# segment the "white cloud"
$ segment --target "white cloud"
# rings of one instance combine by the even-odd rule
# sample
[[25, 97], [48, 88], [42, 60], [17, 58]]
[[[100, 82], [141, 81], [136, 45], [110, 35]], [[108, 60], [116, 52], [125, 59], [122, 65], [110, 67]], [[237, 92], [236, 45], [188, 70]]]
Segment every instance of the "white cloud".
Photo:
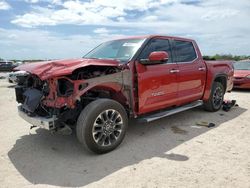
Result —
[[0, 1], [0, 10], [9, 10], [11, 7], [6, 1]]
[[[51, 25], [69, 24], [76, 25], [93, 25], [99, 27], [88, 35], [77, 35], [68, 36], [67, 40], [50, 33], [45, 33], [35, 29], [39, 37], [41, 45], [36, 47], [29, 44], [28, 34], [22, 37], [28, 41], [18, 39], [19, 42], [17, 46], [21, 47], [23, 43], [28, 52], [22, 53], [28, 56], [33, 55], [32, 50], [43, 49], [43, 53], [35, 53], [37, 58], [40, 55], [44, 57], [68, 57], [77, 55], [78, 50], [86, 47], [94, 41], [101, 41], [109, 35], [114, 36], [118, 31], [122, 34], [118, 29], [114, 32], [114, 27], [130, 30], [131, 35], [142, 34], [158, 34], [182, 36], [195, 39], [199, 45], [203, 54], [227, 53], [238, 54], [250, 54], [250, 29], [249, 25], [250, 15], [250, 5], [249, 0], [208, 0], [200, 0], [196, 3], [192, 0], [137, 0], [139, 1], [131, 0], [95, 0], [86, 2], [82, 2], [78, 0], [71, 0], [67, 1], [57, 1], [61, 6], [52, 6], [48, 9], [33, 5], [33, 10], [17, 17], [11, 22], [17, 25], [25, 27], [35, 27]], [[57, 45], [61, 43], [64, 43], [70, 46], [76, 46], [73, 51], [70, 47], [69, 53], [62, 53], [67, 46]], [[48, 44], [48, 48], [44, 47], [48, 41], [45, 36], [52, 37]], [[49, 53], [48, 49], [59, 49], [54, 53]], [[136, 12], [135, 16], [131, 16], [131, 12]], [[0, 38], [1, 44], [6, 38]], [[81, 44], [77, 39], [84, 41]], [[7, 37], [11, 45], [12, 41]], [[12, 48], [16, 48], [13, 44]], [[7, 54], [6, 50], [2, 50]], [[56, 2], [54, 0], [51, 4]], [[5, 35], [9, 36], [9, 33]]]
[[[107, 36], [97, 35], [93, 37], [93, 36], [87, 34], [85, 35], [67, 35], [67, 36], [56, 33], [34, 29], [17, 30], [15, 29], [6, 29], [0, 28], [0, 39], [1, 43], [0, 48], [0, 57], [6, 59], [46, 59], [50, 58], [54, 59], [63, 58], [78, 58], [84, 55], [93, 48], [102, 42], [107, 41]], [[125, 35], [118, 35], [109, 33], [109, 39], [116, 38], [120, 38]]]
[[229, 18], [235, 16], [237, 16], [240, 12], [240, 11], [232, 9], [224, 9], [223, 11], [219, 10], [211, 10], [205, 13], [201, 18], [207, 21], [211, 21], [220, 19], [224, 19]]
[[52, 4], [61, 5], [62, 3], [62, 1], [60, 0], [52, 0], [51, 2]]
[[9, 39], [13, 39], [14, 40], [18, 38], [19, 37], [15, 34], [11, 34], [7, 36]]
[[176, 0], [164, 0], [166, 1], [160, 0], [122, 0], [93, 0], [91, 4], [97, 7], [99, 6], [110, 7], [117, 7], [121, 10], [138, 10], [140, 11], [147, 10], [150, 8], [160, 7], [161, 5], [166, 4], [173, 2], [176, 2]]
[[25, 0], [26, 3], [31, 3], [35, 4], [41, 2], [45, 2], [57, 5], [61, 5], [62, 3], [62, 1], [60, 0]]
[[[132, 10], [137, 11], [145, 11], [151, 8], [155, 8], [177, 1], [175, 0], [157, 0], [159, 1], [151, 0], [118, 0], [95, 0], [88, 2], [82, 2], [78, 0], [70, 0], [62, 3], [61, 5], [61, 9], [53, 9], [53, 7], [40, 9], [35, 8], [32, 12], [26, 13], [22, 15], [18, 15], [12, 22], [13, 23], [25, 27], [34, 27], [46, 25], [69, 24], [76, 24], [80, 25], [93, 24], [108, 24], [114, 21], [111, 20], [117, 18], [122, 18], [124, 19], [127, 14], [127, 12]], [[55, 0], [51, 3], [60, 2], [62, 1]], [[30, 0], [28, 1], [34, 1]]]
[[150, 22], [154, 21], [158, 21], [158, 17], [154, 15], [150, 15], [145, 17], [144, 16], [143, 21], [150, 21]]
[[110, 31], [106, 28], [98, 28], [96, 29], [92, 32], [99, 34], [108, 34]]
[[25, 2], [30, 3], [38, 3], [40, 1], [38, 0], [25, 0]]
[[233, 0], [212, 0], [208, 1], [202, 1], [199, 6], [176, 3], [171, 6], [161, 8], [155, 11], [154, 13], [150, 12], [149, 15], [155, 15], [159, 17], [161, 21], [174, 25], [165, 26], [161, 23], [158, 28], [148, 27], [148, 33], [156, 31], [159, 33], [174, 35], [192, 38], [196, 40], [201, 48], [202, 54], [228, 53], [237, 54], [250, 54], [250, 28], [248, 23], [250, 19], [250, 12], [249, 14], [250, 5], [248, 0], [240, 0], [236, 2]]

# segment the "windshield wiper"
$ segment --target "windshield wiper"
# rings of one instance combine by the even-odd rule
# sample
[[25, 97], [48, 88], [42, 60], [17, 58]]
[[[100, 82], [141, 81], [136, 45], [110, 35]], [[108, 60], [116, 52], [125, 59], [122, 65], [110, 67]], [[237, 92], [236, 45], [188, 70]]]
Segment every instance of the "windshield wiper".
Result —
[[104, 58], [100, 58], [88, 57], [83, 57], [81, 58], [90, 59], [102, 59]]
[[88, 59], [92, 59], [105, 60], [111, 60], [122, 61], [120, 59], [112, 58], [97, 58], [91, 57], [93, 58], [89, 57], [82, 57]]

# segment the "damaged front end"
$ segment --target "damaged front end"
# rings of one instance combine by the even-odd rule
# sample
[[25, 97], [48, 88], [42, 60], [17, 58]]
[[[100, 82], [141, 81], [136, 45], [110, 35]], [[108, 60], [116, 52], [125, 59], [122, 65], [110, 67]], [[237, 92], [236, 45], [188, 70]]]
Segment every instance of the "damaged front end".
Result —
[[42, 81], [36, 74], [30, 74], [22, 85], [18, 85], [15, 89], [16, 93], [16, 99], [19, 104], [18, 109], [19, 115], [25, 120], [34, 126], [55, 131], [62, 129], [66, 126], [72, 128], [75, 124], [80, 113], [84, 107], [92, 101], [98, 98], [114, 98], [122, 103], [129, 108], [129, 102], [127, 99], [130, 94], [130, 88], [124, 86], [132, 84], [126, 83], [128, 79], [126, 75], [130, 74], [129, 70], [125, 70], [117, 67], [105, 66], [87, 66], [87, 67], [76, 69], [70, 75], [51, 77]]
[[55, 124], [57, 119], [55, 109], [52, 109], [45, 106], [42, 101], [48, 96], [49, 92], [49, 86], [47, 82], [48, 81], [42, 81], [35, 75], [30, 75], [26, 78], [25, 82], [21, 85], [18, 85], [15, 87], [16, 97], [17, 102], [21, 104], [18, 107], [18, 112], [21, 117], [25, 120], [30, 123], [34, 126], [38, 126], [49, 130], [55, 129]]

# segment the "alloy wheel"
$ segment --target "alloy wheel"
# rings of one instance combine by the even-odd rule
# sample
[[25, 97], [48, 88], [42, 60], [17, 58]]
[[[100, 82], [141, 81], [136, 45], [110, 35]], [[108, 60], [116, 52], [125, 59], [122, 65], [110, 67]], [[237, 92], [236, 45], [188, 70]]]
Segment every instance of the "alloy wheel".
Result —
[[94, 123], [92, 130], [92, 134], [95, 142], [100, 146], [110, 146], [116, 143], [116, 142], [119, 138], [122, 132], [123, 122], [123, 120], [121, 114], [117, 111], [113, 109], [109, 109], [100, 113], [95, 120]]

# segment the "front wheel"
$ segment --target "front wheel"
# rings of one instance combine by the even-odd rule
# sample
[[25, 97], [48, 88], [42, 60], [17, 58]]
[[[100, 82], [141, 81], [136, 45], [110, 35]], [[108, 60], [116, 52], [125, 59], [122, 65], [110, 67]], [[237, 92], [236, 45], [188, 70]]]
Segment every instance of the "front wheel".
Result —
[[78, 119], [76, 131], [78, 140], [88, 149], [96, 153], [106, 153], [114, 149], [119, 146], [123, 139], [124, 139], [128, 123], [128, 119], [127, 114], [123, 106], [119, 103], [113, 100], [107, 99], [99, 99], [94, 101], [87, 105], [81, 113]]
[[204, 106], [205, 110], [213, 112], [218, 111], [221, 107], [223, 103], [224, 98], [225, 90], [222, 84], [218, 82], [214, 82], [213, 87], [212, 85], [212, 90], [208, 101], [204, 102]]

